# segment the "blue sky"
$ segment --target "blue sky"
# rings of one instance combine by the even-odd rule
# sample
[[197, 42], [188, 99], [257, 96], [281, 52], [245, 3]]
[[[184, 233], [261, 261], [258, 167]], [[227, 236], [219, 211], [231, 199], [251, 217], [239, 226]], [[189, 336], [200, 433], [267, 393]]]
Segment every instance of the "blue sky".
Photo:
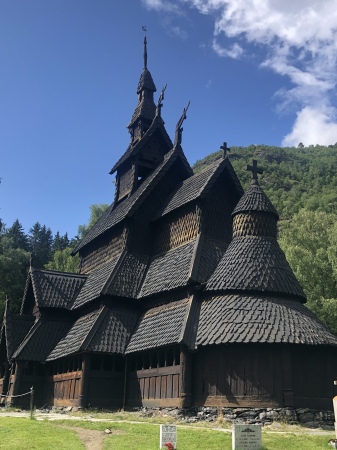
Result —
[[0, 216], [9, 227], [17, 217], [27, 231], [37, 221], [56, 231], [74, 236], [79, 225], [88, 222], [90, 205], [96, 203], [111, 203], [114, 195], [113, 178], [107, 173], [128, 146], [129, 138], [126, 126], [137, 103], [136, 89], [143, 64], [143, 25], [147, 25], [148, 51], [148, 66], [157, 87], [157, 98], [162, 87], [167, 83], [162, 114], [171, 138], [184, 106], [191, 101], [184, 127], [182, 146], [191, 164], [218, 149], [224, 140], [229, 146], [257, 144], [277, 145], [318, 144], [334, 144], [337, 140], [336, 96], [337, 20], [337, 0], [139, 0], [0, 0], [0, 149], [1, 153]]

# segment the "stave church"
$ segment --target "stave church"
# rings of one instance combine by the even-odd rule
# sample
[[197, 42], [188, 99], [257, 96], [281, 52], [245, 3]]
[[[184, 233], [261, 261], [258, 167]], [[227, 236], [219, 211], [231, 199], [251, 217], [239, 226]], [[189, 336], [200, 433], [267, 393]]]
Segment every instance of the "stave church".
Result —
[[155, 103], [156, 87], [147, 65], [147, 42], [144, 38], [143, 67], [137, 88], [138, 103], [127, 126], [131, 142], [109, 173], [116, 175], [115, 193], [110, 206], [72, 253], [80, 255], [79, 273], [66, 273], [47, 270], [31, 265], [27, 278], [20, 314], [13, 314], [7, 301], [0, 337], [0, 401], [25, 406], [28, 397], [14, 397], [26, 393], [33, 385], [35, 405], [118, 408], [149, 407], [167, 407], [188, 408], [193, 406], [284, 407], [331, 409], [334, 379], [337, 373], [337, 339], [305, 305], [306, 297], [277, 242], [278, 213], [260, 186], [256, 161], [249, 168], [252, 173], [251, 183], [245, 193], [230, 162], [225, 144], [222, 157], [195, 175], [182, 150], [183, 123], [186, 118], [187, 107], [178, 121], [173, 139], [167, 134], [162, 116], [164, 89]]

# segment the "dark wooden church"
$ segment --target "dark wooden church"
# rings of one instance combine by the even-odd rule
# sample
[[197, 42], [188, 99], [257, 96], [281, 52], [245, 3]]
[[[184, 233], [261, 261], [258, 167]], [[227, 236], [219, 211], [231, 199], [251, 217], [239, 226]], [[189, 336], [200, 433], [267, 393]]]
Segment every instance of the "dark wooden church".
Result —
[[166, 131], [161, 114], [164, 89], [155, 105], [154, 96], [156, 88], [147, 66], [146, 39], [144, 45], [144, 67], [137, 87], [138, 103], [128, 126], [131, 137], [130, 145], [110, 171], [116, 174], [116, 192], [111, 205], [74, 251], [80, 255], [79, 274], [63, 273], [30, 267], [20, 314], [12, 314], [7, 306], [1, 331], [0, 352], [0, 394], [2, 399], [25, 402], [9, 396], [25, 393], [33, 385], [36, 405], [64, 405], [121, 408], [137, 406], [169, 407], [210, 406], [274, 407], [308, 407], [316, 409], [331, 409], [333, 385], [337, 372], [337, 339], [304, 305], [306, 298], [277, 241], [277, 212], [259, 185], [256, 164], [252, 166], [252, 183], [244, 193], [224, 148], [224, 156], [200, 173], [194, 174], [182, 150], [182, 125], [186, 115], [186, 108], [177, 125], [173, 143]]

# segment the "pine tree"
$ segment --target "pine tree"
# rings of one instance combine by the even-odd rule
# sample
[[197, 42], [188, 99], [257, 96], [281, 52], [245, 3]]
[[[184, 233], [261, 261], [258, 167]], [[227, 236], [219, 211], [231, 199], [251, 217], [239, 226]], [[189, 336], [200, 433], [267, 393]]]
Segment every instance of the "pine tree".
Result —
[[24, 231], [22, 226], [18, 219], [16, 219], [11, 227], [7, 230], [5, 234], [12, 240], [13, 248], [17, 249], [19, 248], [24, 250], [27, 251], [29, 250], [29, 245], [28, 238]]
[[52, 234], [51, 229], [46, 227], [45, 225], [41, 226], [42, 225], [37, 221], [29, 231], [30, 235], [29, 236], [30, 249], [34, 255], [33, 260], [33, 265], [37, 267], [42, 267], [50, 261], [52, 257], [52, 250], [53, 238]]

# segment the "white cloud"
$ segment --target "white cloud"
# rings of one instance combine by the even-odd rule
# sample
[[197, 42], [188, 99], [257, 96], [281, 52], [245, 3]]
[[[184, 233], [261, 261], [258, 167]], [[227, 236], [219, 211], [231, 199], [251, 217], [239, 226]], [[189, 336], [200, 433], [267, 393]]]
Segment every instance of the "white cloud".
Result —
[[[316, 138], [311, 131], [312, 144], [320, 142], [321, 136], [320, 130], [324, 129], [328, 136], [327, 127], [332, 131], [336, 131], [331, 99], [337, 85], [337, 0], [178, 0], [182, 4], [195, 8], [202, 14], [211, 14], [215, 17], [213, 49], [220, 57], [243, 58], [247, 53], [244, 48], [246, 44], [258, 44], [262, 58], [261, 67], [270, 69], [280, 75], [288, 77], [294, 88], [277, 92], [277, 98], [281, 100], [280, 108], [284, 110], [291, 106], [299, 110], [292, 132], [284, 140], [289, 140], [292, 135], [296, 136], [305, 119], [312, 120], [312, 114], [316, 113], [318, 125], [312, 129], [317, 131]], [[178, 2], [159, 0], [143, 0], [148, 6], [158, 10], [175, 12]], [[234, 41], [231, 47], [221, 45], [224, 39]], [[331, 140], [337, 142], [337, 135]]]
[[336, 108], [327, 108], [321, 107], [317, 108], [311, 107], [305, 107], [298, 114], [292, 130], [282, 141], [282, 145], [287, 146], [297, 146], [301, 141], [305, 145], [317, 144], [326, 145], [334, 144], [337, 140], [337, 133], [336, 112]]
[[170, 35], [171, 34], [172, 34], [184, 40], [187, 39], [187, 32], [180, 27], [176, 25], [173, 25], [169, 26]]
[[149, 9], [155, 10], [159, 12], [181, 13], [180, 12], [180, 10], [176, 4], [169, 0], [142, 0], [143, 5]]
[[212, 46], [213, 49], [219, 56], [224, 57], [229, 57], [234, 59], [238, 59], [239, 58], [243, 55], [243, 51], [242, 47], [238, 44], [234, 43], [230, 49], [222, 48], [214, 38]]

